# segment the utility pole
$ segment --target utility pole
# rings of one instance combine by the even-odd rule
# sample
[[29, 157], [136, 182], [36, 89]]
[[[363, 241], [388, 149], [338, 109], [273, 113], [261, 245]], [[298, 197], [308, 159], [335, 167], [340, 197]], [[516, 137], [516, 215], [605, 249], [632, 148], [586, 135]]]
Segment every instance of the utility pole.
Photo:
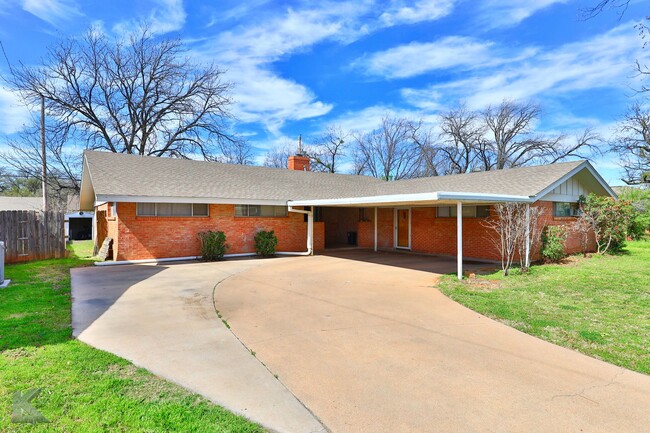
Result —
[[40, 122], [41, 132], [41, 145], [42, 167], [42, 183], [43, 205], [43, 212], [47, 211], [49, 207], [48, 205], [47, 182], [47, 167], [46, 154], [45, 131], [45, 99], [43, 95], [41, 95], [41, 117]]

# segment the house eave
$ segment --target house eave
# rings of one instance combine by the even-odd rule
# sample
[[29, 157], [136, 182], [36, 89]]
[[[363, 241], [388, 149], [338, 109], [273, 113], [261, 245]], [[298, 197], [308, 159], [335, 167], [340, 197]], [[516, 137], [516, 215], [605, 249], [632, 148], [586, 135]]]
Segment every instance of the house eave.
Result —
[[357, 207], [370, 206], [374, 207], [402, 205], [420, 206], [429, 205], [440, 205], [452, 202], [475, 203], [523, 202], [524, 203], [532, 203], [531, 198], [526, 196], [495, 194], [452, 192], [448, 192], [440, 191], [440, 192], [370, 196], [329, 199], [299, 200], [291, 200], [287, 203], [291, 206], [330, 206], [335, 207], [340, 206]]
[[236, 198], [200, 197], [166, 196], [121, 195], [111, 194], [96, 194], [96, 204], [108, 202], [146, 203], [189, 203], [212, 204], [239, 204], [262, 205], [287, 206], [287, 201], [279, 199], [258, 199]]

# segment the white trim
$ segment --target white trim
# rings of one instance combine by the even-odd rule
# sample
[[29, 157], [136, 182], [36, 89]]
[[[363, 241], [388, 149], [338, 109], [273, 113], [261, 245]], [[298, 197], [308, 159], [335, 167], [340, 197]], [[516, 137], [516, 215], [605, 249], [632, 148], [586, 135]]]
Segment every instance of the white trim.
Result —
[[534, 202], [543, 198], [554, 190], [555, 188], [574, 176], [583, 169], [587, 169], [608, 194], [616, 199], [619, 197], [617, 195], [588, 161], [584, 161], [568, 173], [544, 189], [533, 197], [531, 202]]
[[220, 198], [198, 197], [162, 196], [136, 196], [122, 195], [96, 194], [96, 203], [100, 201], [106, 201], [144, 203], [185, 203], [208, 204], [237, 204], [260, 205], [270, 205], [287, 206], [287, 200], [281, 200], [254, 199], [236, 198]]
[[463, 221], [462, 210], [462, 202], [458, 201], [457, 204], [457, 278], [462, 281], [463, 273], [463, 230], [462, 226]]
[[[410, 207], [398, 207], [394, 209], [394, 248], [399, 249], [407, 250], [411, 250], [411, 219], [412, 211]], [[408, 210], [408, 246], [404, 247], [398, 245], [398, 233], [399, 235], [398, 226], [399, 222], [398, 215], [398, 210]]]
[[153, 203], [154, 205], [154, 215], [143, 215], [139, 213], [137, 204], [143, 203], [139, 201], [136, 205], [136, 217], [144, 217], [167, 218], [176, 218], [180, 217], [199, 218], [210, 218], [210, 209], [208, 205], [208, 211], [206, 215], [194, 215], [194, 204], [202, 205], [207, 203], [181, 203], [184, 204], [191, 204], [191, 215], [158, 215], [158, 204], [165, 204], [158, 202]]
[[526, 196], [490, 194], [452, 192], [439, 191], [441, 192], [387, 195], [354, 197], [334, 199], [292, 200], [288, 202], [290, 206], [335, 206], [358, 205], [365, 205], [372, 204], [376, 205], [407, 204], [414, 204], [420, 202], [428, 203], [447, 200], [451, 201], [492, 202], [531, 202], [531, 198]]
[[97, 201], [92, 180], [92, 178], [84, 153], [82, 164], [82, 178], [79, 195], [80, 200], [79, 203], [80, 210], [89, 211], [91, 210], [88, 201], [92, 200], [96, 203]]
[[307, 251], [304, 255], [313, 255], [313, 226], [314, 228], [313, 219], [313, 207], [308, 211], [300, 209], [294, 209], [290, 204], [288, 207], [288, 212], [293, 212], [302, 214], [306, 214], [308, 218], [307, 237]]

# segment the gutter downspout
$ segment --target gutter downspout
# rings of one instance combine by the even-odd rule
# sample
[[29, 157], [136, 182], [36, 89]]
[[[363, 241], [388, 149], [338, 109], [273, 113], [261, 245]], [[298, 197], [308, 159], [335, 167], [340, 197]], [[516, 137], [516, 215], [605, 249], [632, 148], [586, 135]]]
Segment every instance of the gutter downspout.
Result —
[[[313, 255], [313, 205], [309, 211], [304, 210], [300, 209], [296, 209], [290, 205], [288, 207], [288, 211], [298, 213], [305, 214], [308, 216], [307, 249], [306, 253], [300, 255]], [[298, 253], [290, 253], [295, 255]]]

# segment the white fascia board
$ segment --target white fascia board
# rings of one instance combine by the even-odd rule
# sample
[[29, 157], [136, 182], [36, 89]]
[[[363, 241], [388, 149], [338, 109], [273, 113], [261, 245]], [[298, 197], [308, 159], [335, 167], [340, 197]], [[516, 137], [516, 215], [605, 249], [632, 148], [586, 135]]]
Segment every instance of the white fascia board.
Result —
[[211, 204], [237, 204], [264, 205], [287, 206], [287, 200], [266, 200], [238, 198], [217, 198], [195, 197], [158, 196], [137, 196], [123, 195], [101, 194], [96, 194], [96, 202], [123, 202], [146, 203], [188, 203]]
[[617, 200], [618, 196], [607, 183], [593, 167], [588, 161], [584, 161], [568, 173], [553, 183], [533, 197], [533, 202], [540, 200], [550, 193], [557, 187], [580, 172], [581, 170], [586, 168], [594, 177], [605, 190], [609, 194]]
[[500, 194], [478, 193], [448, 192], [438, 192], [438, 200], [447, 200], [468, 201], [474, 202], [478, 201], [493, 202], [531, 202], [531, 198], [527, 196]]
[[430, 193], [400, 194], [393, 195], [371, 196], [334, 199], [298, 200], [289, 201], [289, 206], [334, 206], [359, 205], [406, 204], [411, 204], [441, 201], [463, 201], [474, 202], [478, 201], [491, 202], [531, 202], [531, 198], [526, 196], [491, 194], [449, 192], [448, 192], [434, 192]]
[[289, 206], [338, 206], [367, 204], [371, 205], [387, 203], [403, 203], [417, 201], [438, 201], [437, 193], [421, 193], [419, 194], [408, 194], [390, 195], [372, 196], [354, 197], [334, 199], [293, 200], [288, 201]]
[[80, 202], [79, 204], [80, 210], [88, 211], [92, 211], [91, 205], [97, 202], [92, 181], [92, 177], [84, 154], [82, 164], [82, 179], [80, 189]]

